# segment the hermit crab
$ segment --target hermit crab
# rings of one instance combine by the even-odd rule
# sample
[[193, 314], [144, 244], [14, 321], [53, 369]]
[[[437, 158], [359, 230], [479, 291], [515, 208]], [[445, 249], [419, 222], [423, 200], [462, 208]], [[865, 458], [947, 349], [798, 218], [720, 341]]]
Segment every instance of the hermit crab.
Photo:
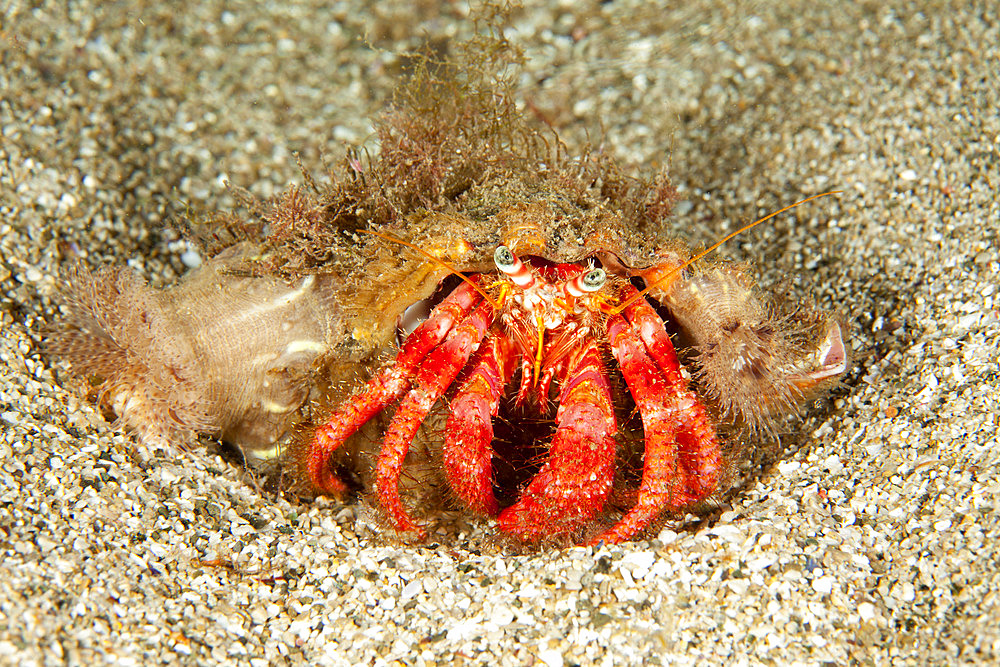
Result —
[[[628, 176], [607, 154], [587, 150], [574, 157], [550, 129], [535, 127], [518, 107], [508, 70], [518, 55], [498, 36], [466, 42], [446, 63], [423, 58], [377, 123], [378, 152], [368, 157], [352, 152], [321, 186], [304, 170], [306, 182], [265, 203], [246, 199], [246, 215], [213, 216], [191, 228], [191, 238], [205, 240], [206, 264], [177, 288], [157, 294], [123, 272], [68, 272], [70, 316], [53, 330], [49, 349], [92, 378], [103, 402], [146, 441], [185, 439], [204, 432], [236, 444], [252, 460], [271, 460], [298, 480], [301, 493], [345, 497], [353, 480], [374, 493], [392, 528], [423, 535], [400, 488], [415, 449], [421, 449], [442, 473], [454, 504], [473, 515], [495, 517], [501, 531], [531, 543], [559, 536], [615, 543], [636, 537], [666, 512], [693, 505], [719, 491], [736, 434], [759, 434], [837, 381], [849, 364], [843, 327], [836, 316], [762, 292], [744, 266], [710, 260], [665, 235], [664, 222], [677, 196], [664, 172], [647, 179]], [[374, 443], [375, 452], [342, 461], [344, 451], [364, 451]]]
[[[441, 440], [441, 464], [456, 500], [477, 514], [497, 516], [501, 530], [531, 541], [580, 530], [602, 510], [613, 488], [617, 447], [634, 447], [639, 440], [643, 462], [637, 502], [621, 519], [592, 539], [611, 543], [631, 538], [667, 510], [691, 505], [716, 491], [723, 461], [716, 424], [726, 409], [755, 424], [809, 396], [846, 369], [846, 350], [838, 321], [814, 314], [780, 319], [769, 309], [743, 273], [724, 265], [696, 273], [682, 270], [687, 261], [677, 252], [661, 252], [646, 269], [630, 268], [637, 259], [616, 236], [613, 216], [604, 217], [604, 230], [592, 229], [574, 262], [549, 259], [544, 251], [553, 240], [544, 230], [561, 227], [555, 220], [538, 221], [542, 207], [511, 209], [496, 217], [495, 235], [505, 241], [494, 248], [492, 269], [461, 272], [454, 265], [477, 253], [471, 244], [462, 244], [452, 262], [426, 252], [425, 270], [446, 272], [461, 278], [402, 343], [397, 355], [317, 428], [304, 455], [308, 477], [319, 490], [339, 496], [346, 489], [329, 467], [330, 456], [361, 427], [392, 404], [398, 404], [387, 426], [375, 467], [378, 499], [396, 530], [423, 533], [400, 502], [398, 483], [410, 444], [435, 405], [447, 396], [447, 417]], [[548, 439], [544, 463], [519, 489], [514, 503], [499, 511], [493, 462], [496, 456], [494, 422], [502, 418], [507, 438], [538, 449], [537, 439]], [[731, 403], [704, 401], [690, 385], [657, 307], [702, 351], [699, 372], [702, 387]], [[642, 427], [627, 424], [637, 410]], [[375, 232], [389, 242], [412, 244]], [[537, 424], [550, 419], [554, 432]], [[806, 346], [793, 340], [805, 334]]]

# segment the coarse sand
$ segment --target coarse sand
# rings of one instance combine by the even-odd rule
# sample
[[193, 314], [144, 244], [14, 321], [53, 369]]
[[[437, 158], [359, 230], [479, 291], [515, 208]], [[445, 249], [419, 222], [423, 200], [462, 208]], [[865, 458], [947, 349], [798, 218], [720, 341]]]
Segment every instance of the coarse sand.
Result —
[[788, 213], [723, 247], [722, 256], [755, 263], [763, 280], [842, 312], [849, 323], [855, 366], [822, 410], [810, 412], [786, 452], [708, 521], [669, 522], [656, 539], [617, 546], [514, 553], [491, 540], [487, 521], [419, 545], [403, 545], [375, 528], [364, 505], [293, 504], [256, 490], [238, 469], [207, 449], [165, 456], [111, 430], [66, 372], [41, 349], [43, 325], [57, 313], [60, 268], [76, 257], [93, 266], [128, 263], [158, 287], [181, 276], [189, 247], [170, 224], [190, 211], [228, 210], [235, 205], [225, 181], [266, 197], [301, 179], [294, 155], [311, 169], [370, 137], [369, 117], [384, 104], [403, 68], [403, 50], [446, 46], [473, 28], [463, 3], [270, 2], [114, 3], [84, 1], [0, 5], [0, 664], [68, 664], [579, 665], [602, 664], [995, 664], [1000, 658], [1000, 451], [996, 435], [1000, 396], [1000, 10], [993, 2], [707, 2], [531, 2], [514, 13], [507, 35], [527, 55], [519, 89], [526, 112], [545, 116], [574, 148], [595, 140], [637, 169], [669, 164], [683, 199], [674, 213], [677, 236], [705, 245], [747, 221], [823, 189], [845, 191]]

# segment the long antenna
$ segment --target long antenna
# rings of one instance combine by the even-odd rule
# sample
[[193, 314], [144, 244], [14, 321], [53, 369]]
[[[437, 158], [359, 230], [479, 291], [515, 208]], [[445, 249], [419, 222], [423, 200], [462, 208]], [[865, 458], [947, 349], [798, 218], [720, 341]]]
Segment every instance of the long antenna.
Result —
[[727, 235], [717, 242], [668, 272], [627, 300], [609, 311], [613, 315], [619, 313], [633, 303], [646, 295], [650, 290], [674, 277], [689, 266], [712, 252], [731, 239], [784, 212], [820, 197], [843, 193], [839, 190], [817, 194], [784, 207], [766, 216], [746, 225]]
[[388, 241], [411, 248], [456, 276], [467, 283], [484, 297], [495, 309], [499, 310], [501, 305], [494, 299], [474, 281], [466, 276], [449, 263], [435, 256], [416, 245], [388, 234], [365, 229], [361, 229], [360, 232], [381, 238]]

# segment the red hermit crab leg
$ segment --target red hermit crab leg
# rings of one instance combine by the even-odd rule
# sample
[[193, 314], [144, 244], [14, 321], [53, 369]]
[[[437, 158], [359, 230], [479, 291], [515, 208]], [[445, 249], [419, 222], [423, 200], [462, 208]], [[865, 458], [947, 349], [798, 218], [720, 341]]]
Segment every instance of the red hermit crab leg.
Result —
[[680, 432], [678, 443], [680, 469], [686, 472], [685, 483], [678, 489], [683, 495], [675, 499], [679, 506], [703, 499], [716, 490], [721, 466], [721, 452], [716, 432], [704, 407], [695, 393], [688, 389], [686, 380], [681, 373], [680, 365], [673, 347], [659, 317], [643, 298], [628, 308], [625, 313], [639, 333], [647, 349], [668, 382], [675, 401], [675, 409], [684, 412], [681, 422], [686, 428]]
[[687, 428], [681, 432], [686, 436], [679, 441], [679, 464], [687, 473], [687, 482], [679, 489], [688, 495], [677, 499], [679, 505], [701, 500], [716, 490], [721, 466], [721, 454], [717, 436], [705, 409], [695, 393], [688, 389], [688, 383], [682, 374], [678, 358], [661, 319], [645, 299], [640, 299], [629, 306], [624, 313], [632, 328], [637, 331], [647, 350], [668, 383], [669, 390], [677, 402], [677, 408], [683, 410], [685, 414], [680, 420]]
[[[645, 452], [643, 474], [637, 505], [614, 526], [593, 541], [613, 543], [627, 540], [644, 529], [666, 508], [682, 506], [701, 499], [715, 490], [719, 474], [720, 452], [716, 434], [706, 411], [681, 375], [679, 362], [660, 319], [643, 298], [629, 305], [625, 312], [631, 322], [619, 315], [612, 316], [606, 325], [612, 354], [618, 362], [627, 385], [640, 411], [645, 433]], [[656, 349], [655, 361], [649, 356]]]
[[390, 403], [398, 399], [409, 387], [416, 368], [454, 326], [481, 298], [474, 285], [463, 282], [434, 308], [429, 317], [410, 334], [394, 361], [371, 379], [363, 389], [344, 402], [325, 425], [318, 427], [310, 444], [306, 460], [310, 480], [320, 491], [341, 496], [346, 490], [343, 484], [331, 471], [328, 464], [330, 456], [363, 425]]
[[595, 338], [587, 338], [574, 355], [563, 385], [556, 417], [558, 427], [549, 451], [549, 459], [522, 494], [520, 500], [500, 514], [499, 523], [504, 531], [515, 533], [526, 539], [537, 539], [572, 530], [591, 517], [604, 505], [613, 482], [616, 425], [607, 376]]
[[474, 512], [492, 516], [499, 510], [492, 488], [492, 462], [493, 418], [497, 415], [504, 388], [513, 375], [511, 342], [507, 337], [492, 335], [478, 351], [470, 365], [471, 370], [459, 391], [451, 402], [451, 412], [446, 425], [446, 435], [443, 451], [443, 462], [449, 484], [454, 493]]
[[423, 536], [424, 532], [409, 516], [402, 506], [399, 495], [398, 482], [405, 457], [414, 436], [433, 405], [451, 384], [479, 346], [496, 312], [490, 303], [483, 301], [456, 327], [450, 332], [444, 342], [429, 355], [413, 380], [414, 387], [403, 399], [387, 429], [376, 467], [379, 500], [400, 532], [414, 531]]

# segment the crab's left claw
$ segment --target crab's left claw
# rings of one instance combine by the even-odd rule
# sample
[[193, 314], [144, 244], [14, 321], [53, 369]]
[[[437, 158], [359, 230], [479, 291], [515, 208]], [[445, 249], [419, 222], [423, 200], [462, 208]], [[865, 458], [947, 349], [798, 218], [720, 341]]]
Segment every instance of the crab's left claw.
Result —
[[589, 339], [571, 361], [563, 384], [556, 418], [558, 427], [549, 451], [549, 459], [523, 492], [519, 501], [499, 514], [499, 523], [502, 530], [531, 541], [575, 530], [592, 517], [604, 506], [613, 483], [616, 423], [607, 377], [595, 339]]

